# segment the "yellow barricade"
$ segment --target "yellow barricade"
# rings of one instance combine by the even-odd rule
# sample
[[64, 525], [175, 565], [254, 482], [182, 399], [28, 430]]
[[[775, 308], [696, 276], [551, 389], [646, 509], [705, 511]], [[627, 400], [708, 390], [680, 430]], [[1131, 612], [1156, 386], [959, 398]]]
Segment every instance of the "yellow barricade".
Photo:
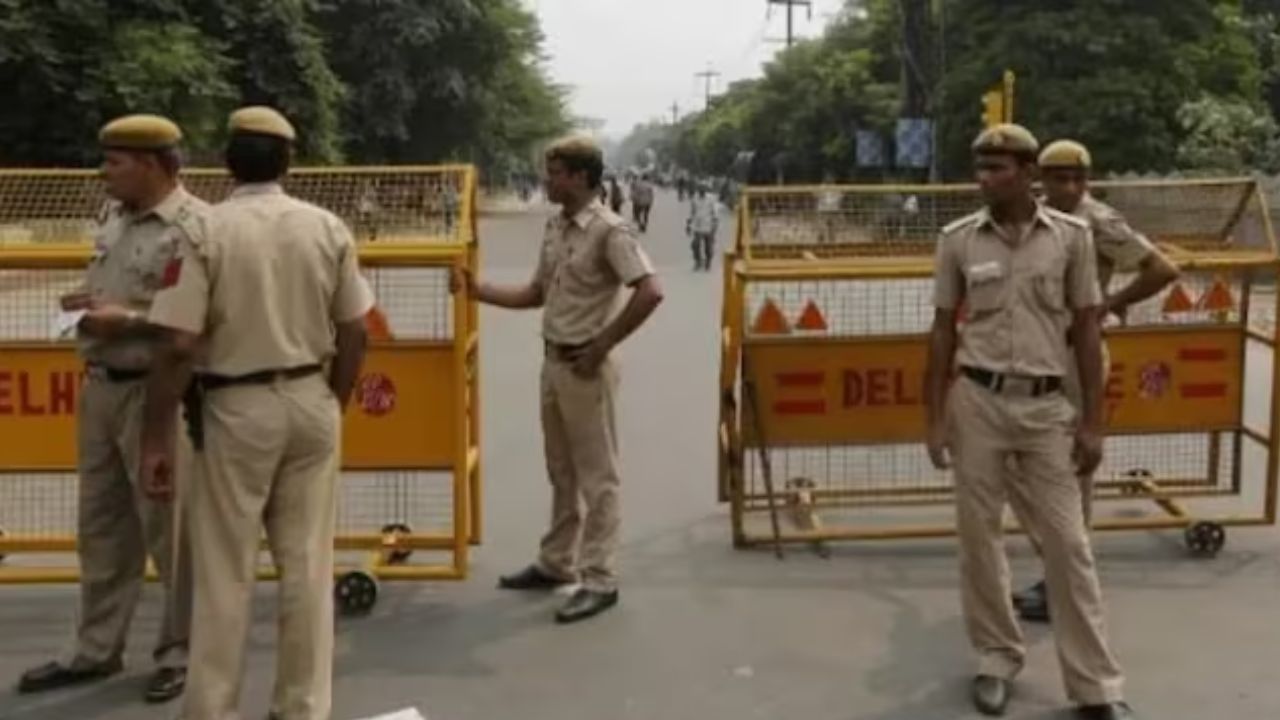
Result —
[[[468, 572], [468, 548], [481, 538], [478, 312], [474, 298], [450, 292], [450, 272], [477, 266], [476, 175], [470, 166], [296, 169], [285, 184], [291, 193], [335, 211], [358, 233], [362, 268], [377, 297], [377, 309], [369, 316], [370, 350], [344, 423], [343, 468], [336, 546], [342, 552], [336, 586], [341, 609], [354, 613], [368, 611], [377, 600], [378, 580], [463, 579]], [[0, 583], [74, 582], [79, 577], [72, 557], [76, 543], [76, 401], [84, 371], [71, 341], [58, 337], [54, 324], [59, 296], [78, 283], [93, 251], [87, 240], [104, 199], [96, 174], [85, 171], [2, 171], [0, 179], [0, 451]], [[226, 175], [215, 170], [185, 171], [187, 188], [215, 203], [231, 189]], [[274, 572], [264, 560], [261, 576], [272, 577]]]
[[[954, 534], [951, 476], [933, 469], [924, 450], [923, 381], [927, 334], [932, 320], [932, 257], [940, 228], [980, 207], [981, 199], [973, 186], [851, 187], [748, 188], [739, 207], [739, 239], [725, 262], [719, 434], [719, 493], [731, 506], [735, 544], [818, 543], [828, 540], [940, 537]], [[1109, 430], [1104, 464], [1097, 475], [1097, 530], [1182, 528], [1191, 551], [1212, 556], [1223, 547], [1226, 526], [1273, 524], [1276, 519], [1279, 363], [1275, 363], [1278, 255], [1269, 212], [1254, 181], [1236, 179], [1192, 182], [1099, 183], [1094, 190], [1169, 254], [1184, 276], [1162, 295], [1131, 309], [1123, 324], [1112, 322], [1106, 332], [1112, 363], [1104, 389]]]

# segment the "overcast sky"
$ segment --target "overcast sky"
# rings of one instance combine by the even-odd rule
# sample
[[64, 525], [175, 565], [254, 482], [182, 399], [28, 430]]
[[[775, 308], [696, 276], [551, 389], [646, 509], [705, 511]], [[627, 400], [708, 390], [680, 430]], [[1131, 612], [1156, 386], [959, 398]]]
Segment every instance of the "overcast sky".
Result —
[[[762, 66], [783, 44], [769, 40], [785, 38], [785, 7], [777, 4], [769, 13], [766, 0], [524, 0], [538, 15], [547, 38], [548, 67], [554, 80], [570, 87], [572, 112], [606, 121], [605, 132], [615, 138], [626, 134], [634, 124], [658, 117], [671, 118], [671, 103], [679, 103], [681, 114], [703, 107], [704, 83], [693, 74], [711, 68], [724, 74], [714, 82], [713, 92], [719, 92], [734, 80], [760, 75]], [[814, 16], [810, 20], [804, 8], [796, 8], [795, 33], [802, 38], [818, 35], [844, 0], [812, 0]]]

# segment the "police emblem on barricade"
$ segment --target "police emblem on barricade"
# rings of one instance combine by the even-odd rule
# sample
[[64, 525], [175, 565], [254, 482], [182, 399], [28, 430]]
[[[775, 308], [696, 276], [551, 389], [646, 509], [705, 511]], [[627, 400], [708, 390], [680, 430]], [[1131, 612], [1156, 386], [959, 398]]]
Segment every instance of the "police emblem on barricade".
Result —
[[357, 400], [363, 412], [374, 417], [387, 415], [394, 410], [396, 402], [396, 392], [395, 385], [389, 377], [380, 373], [372, 373], [361, 377], [357, 387]]
[[1163, 362], [1156, 361], [1145, 364], [1140, 370], [1139, 377], [1139, 395], [1142, 399], [1149, 400], [1159, 399], [1164, 396], [1170, 386], [1171, 376], [1171, 370], [1169, 365]]

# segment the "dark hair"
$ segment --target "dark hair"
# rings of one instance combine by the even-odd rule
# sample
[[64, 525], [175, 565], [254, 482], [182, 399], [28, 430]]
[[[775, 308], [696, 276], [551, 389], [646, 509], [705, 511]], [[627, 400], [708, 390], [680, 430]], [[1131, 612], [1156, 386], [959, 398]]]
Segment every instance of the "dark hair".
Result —
[[559, 141], [547, 149], [545, 157], [548, 162], [554, 160], [561, 162], [570, 173], [586, 172], [588, 188], [595, 189], [600, 188], [604, 170], [603, 154], [599, 146], [589, 139], [575, 137]]
[[288, 172], [290, 161], [290, 147], [288, 141], [275, 136], [251, 133], [234, 133], [229, 140], [225, 153], [226, 166], [237, 181], [244, 183], [256, 183], [277, 181]]

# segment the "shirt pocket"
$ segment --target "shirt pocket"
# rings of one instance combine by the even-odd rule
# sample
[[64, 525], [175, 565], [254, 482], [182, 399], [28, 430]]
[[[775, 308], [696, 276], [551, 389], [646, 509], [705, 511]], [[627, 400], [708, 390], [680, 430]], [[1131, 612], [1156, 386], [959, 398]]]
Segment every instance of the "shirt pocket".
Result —
[[575, 294], [589, 294], [606, 282], [601, 254], [594, 249], [580, 250], [569, 255], [563, 260], [564, 268], [566, 289]]
[[150, 302], [156, 292], [162, 288], [169, 263], [176, 258], [176, 243], [167, 236], [156, 242], [140, 244], [131, 249], [126, 266], [129, 279], [130, 298], [137, 302]]
[[1061, 273], [1047, 272], [1033, 276], [1033, 283], [1036, 297], [1041, 306], [1050, 311], [1057, 313], [1066, 312], [1065, 283]]

